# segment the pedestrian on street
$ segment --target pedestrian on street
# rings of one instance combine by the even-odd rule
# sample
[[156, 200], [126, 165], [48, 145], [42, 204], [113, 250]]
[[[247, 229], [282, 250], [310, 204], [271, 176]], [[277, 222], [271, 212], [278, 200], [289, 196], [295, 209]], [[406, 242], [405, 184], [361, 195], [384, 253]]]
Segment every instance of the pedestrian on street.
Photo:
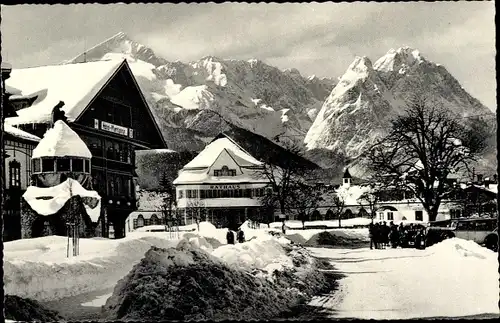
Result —
[[374, 233], [375, 227], [373, 223], [370, 223], [369, 228], [370, 245], [370, 249], [373, 249], [374, 243]]
[[393, 248], [397, 248], [399, 239], [399, 234], [398, 229], [396, 225], [392, 224], [391, 228], [390, 239], [392, 247]]
[[286, 228], [284, 220], [282, 226], [282, 232], [284, 236], [286, 233]]
[[234, 234], [229, 228], [228, 231], [226, 235], [227, 243], [228, 244], [233, 244], [235, 243], [235, 239]]
[[373, 238], [375, 249], [380, 249], [380, 227], [379, 223], [377, 223], [374, 225], [373, 234]]
[[244, 231], [240, 228], [237, 234], [237, 238], [239, 243], [241, 243], [245, 242], [245, 238]]

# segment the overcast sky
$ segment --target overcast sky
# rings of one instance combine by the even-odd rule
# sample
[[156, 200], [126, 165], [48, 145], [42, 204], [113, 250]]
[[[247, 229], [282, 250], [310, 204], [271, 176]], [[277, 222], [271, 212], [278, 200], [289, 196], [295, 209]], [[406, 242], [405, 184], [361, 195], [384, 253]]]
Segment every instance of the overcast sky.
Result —
[[245, 59], [256, 58], [283, 69], [295, 67], [304, 75], [337, 77], [342, 75], [355, 56], [368, 56], [373, 62], [390, 49], [407, 45], [418, 49], [427, 59], [443, 65], [460, 81], [463, 87], [492, 110], [496, 109], [494, 2], [459, 2], [370, 3], [272, 4], [174, 4], [98, 5], [32, 5], [2, 6], [2, 58], [17, 67], [54, 64], [73, 57], [121, 30], [138, 42], [150, 47], [158, 54], [169, 60], [191, 61], [209, 55], [225, 58]]

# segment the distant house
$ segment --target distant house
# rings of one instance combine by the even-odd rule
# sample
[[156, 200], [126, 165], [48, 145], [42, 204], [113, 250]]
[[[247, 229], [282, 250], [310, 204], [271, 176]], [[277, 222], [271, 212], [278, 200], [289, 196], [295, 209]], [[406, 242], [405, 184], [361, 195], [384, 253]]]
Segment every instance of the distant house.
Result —
[[[81, 137], [92, 153], [91, 166], [92, 186], [103, 199], [104, 211], [109, 222], [104, 224], [103, 229], [106, 237], [110, 223], [114, 228], [116, 238], [124, 237], [125, 231], [125, 219], [136, 207], [135, 186], [132, 181], [135, 176], [135, 149], [167, 149], [164, 139], [126, 60], [109, 60], [83, 63], [36, 67], [23, 69], [14, 69], [6, 84], [21, 91], [9, 98], [16, 108], [18, 116], [5, 119], [8, 125], [40, 137], [52, 126], [55, 117], [62, 119]], [[53, 165], [47, 168], [42, 163], [38, 171], [42, 173], [54, 171]]]
[[176, 189], [177, 208], [181, 224], [191, 224], [195, 222], [196, 217], [207, 220], [220, 227], [228, 227], [235, 229], [248, 218], [257, 218], [265, 216], [266, 211], [261, 205], [260, 197], [264, 196], [269, 182], [262, 172], [264, 164], [252, 156], [232, 139], [226, 136], [217, 137], [200, 153], [180, 170], [178, 176], [173, 183]]
[[126, 232], [132, 232], [138, 229], [146, 226], [161, 225], [165, 225], [165, 220], [163, 216], [161, 211], [150, 211], [138, 210], [133, 212], [128, 216], [126, 220], [125, 227]]

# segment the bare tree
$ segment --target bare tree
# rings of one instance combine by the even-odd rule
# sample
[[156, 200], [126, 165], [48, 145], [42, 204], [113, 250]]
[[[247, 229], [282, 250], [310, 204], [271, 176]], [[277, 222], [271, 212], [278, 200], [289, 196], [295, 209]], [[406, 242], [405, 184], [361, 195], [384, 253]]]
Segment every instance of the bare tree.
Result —
[[332, 200], [332, 206], [335, 210], [334, 213], [337, 217], [338, 215], [339, 225], [339, 229], [341, 226], [341, 220], [345, 205], [345, 195], [341, 192], [336, 192], [333, 197]]
[[188, 201], [186, 207], [186, 211], [191, 214], [191, 215], [195, 222], [197, 226], [198, 232], [199, 230], [199, 223], [202, 221], [206, 221], [206, 215], [207, 215], [205, 203], [202, 200], [198, 199], [188, 199]]
[[[256, 171], [256, 176], [266, 178], [269, 182], [269, 186], [271, 189], [271, 193], [265, 195], [262, 199], [262, 204], [268, 206], [279, 206], [281, 214], [285, 214], [297, 204], [296, 197], [307, 198], [307, 196], [300, 194], [300, 190], [307, 186], [316, 176], [316, 172], [308, 166], [301, 163], [298, 159], [283, 157], [280, 161], [279, 166], [275, 163], [269, 162], [264, 164], [261, 170]], [[301, 156], [302, 152], [299, 145], [291, 141], [283, 141], [283, 147], [290, 153], [296, 155]], [[275, 140], [280, 142], [279, 135]]]
[[361, 194], [361, 196], [357, 199], [358, 203], [359, 203], [364, 206], [368, 206], [368, 208], [370, 215], [371, 221], [373, 222], [375, 215], [377, 209], [380, 201], [379, 187], [375, 184], [371, 184], [369, 190], [368, 190]]
[[295, 188], [291, 191], [290, 198], [290, 206], [298, 212], [299, 218], [302, 222], [303, 228], [305, 228], [305, 222], [308, 216], [313, 210], [317, 209], [319, 205], [324, 199], [324, 194], [323, 190], [314, 186], [299, 182]]
[[373, 171], [379, 182], [413, 192], [420, 201], [427, 212], [431, 221], [436, 219], [441, 201], [451, 193], [451, 188], [448, 184], [447, 178], [450, 173], [457, 172], [469, 171], [469, 164], [475, 160], [475, 155], [485, 147], [485, 137], [475, 127], [466, 127], [461, 124], [448, 112], [427, 100], [419, 98], [413, 100], [404, 115], [399, 116], [391, 122], [389, 132], [386, 137], [375, 144], [366, 155]]

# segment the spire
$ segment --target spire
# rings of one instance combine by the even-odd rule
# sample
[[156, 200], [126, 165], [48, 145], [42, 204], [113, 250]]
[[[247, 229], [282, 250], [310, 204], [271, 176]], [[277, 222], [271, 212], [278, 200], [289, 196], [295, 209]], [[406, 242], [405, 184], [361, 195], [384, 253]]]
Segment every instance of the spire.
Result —
[[348, 168], [347, 167], [343, 176], [343, 186], [347, 188], [350, 187], [351, 183], [352, 176], [350, 174], [348, 170]]

